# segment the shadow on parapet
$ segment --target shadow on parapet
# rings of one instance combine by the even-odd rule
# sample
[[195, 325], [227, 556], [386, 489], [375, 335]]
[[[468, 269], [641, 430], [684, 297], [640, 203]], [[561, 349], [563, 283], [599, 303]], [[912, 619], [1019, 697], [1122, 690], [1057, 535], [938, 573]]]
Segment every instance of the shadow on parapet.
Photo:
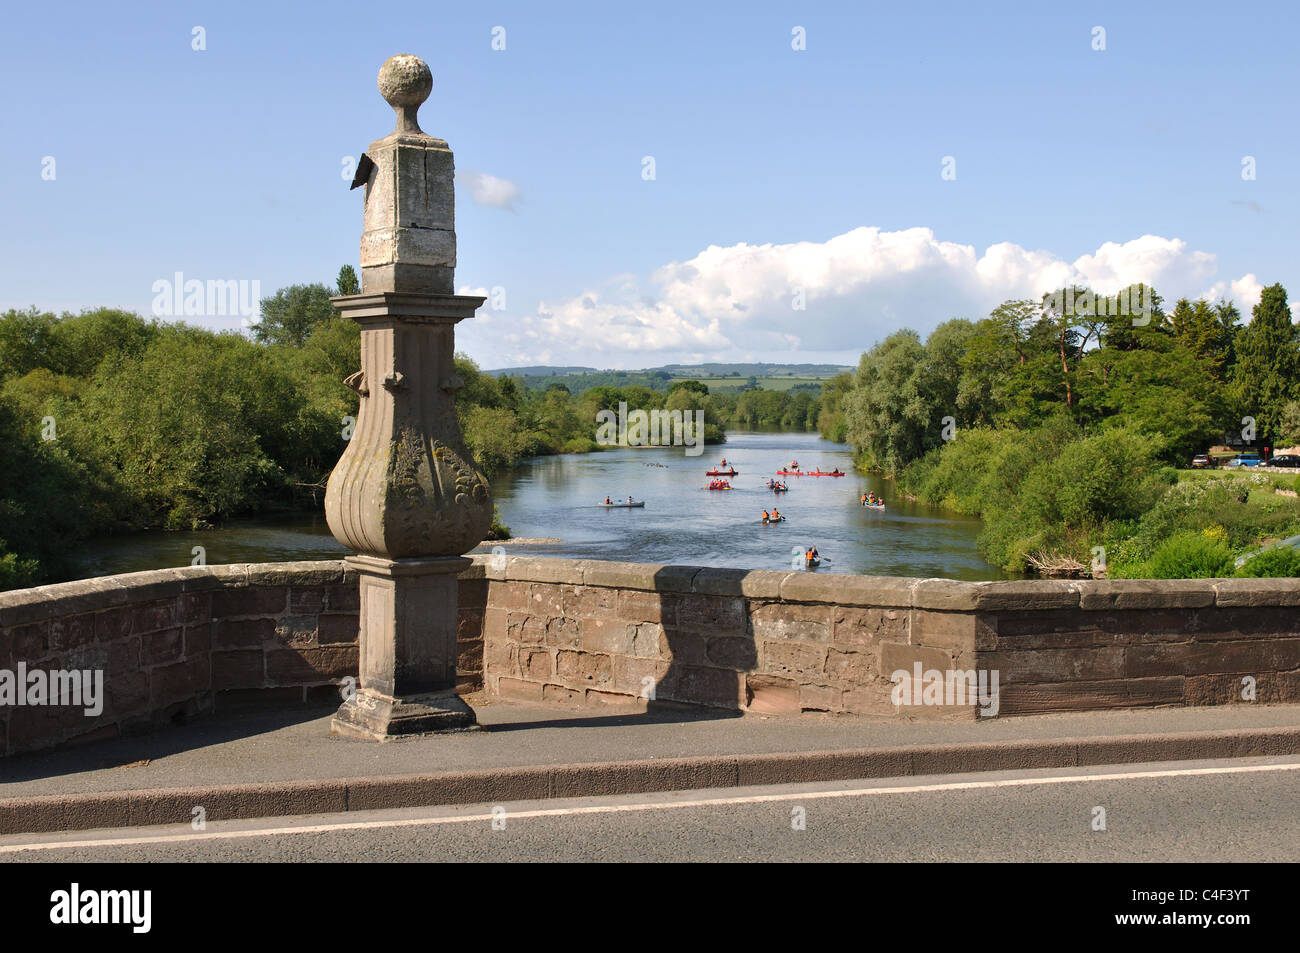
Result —
[[742, 595], [750, 571], [668, 565], [659, 567], [654, 574], [654, 594], [658, 599], [659, 650], [655, 662], [654, 702], [675, 705], [690, 705], [706, 717], [736, 717], [742, 715], [751, 702], [746, 677], [758, 668], [757, 646], [751, 631], [749, 605]]

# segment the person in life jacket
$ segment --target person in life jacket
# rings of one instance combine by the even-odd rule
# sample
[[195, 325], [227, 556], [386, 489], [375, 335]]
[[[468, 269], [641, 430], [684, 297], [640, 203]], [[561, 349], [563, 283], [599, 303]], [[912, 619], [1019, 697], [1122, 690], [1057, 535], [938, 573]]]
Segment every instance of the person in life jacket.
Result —
[[770, 518], [769, 512], [765, 509], [763, 509], [762, 514], [762, 518], [763, 522], [768, 522]]

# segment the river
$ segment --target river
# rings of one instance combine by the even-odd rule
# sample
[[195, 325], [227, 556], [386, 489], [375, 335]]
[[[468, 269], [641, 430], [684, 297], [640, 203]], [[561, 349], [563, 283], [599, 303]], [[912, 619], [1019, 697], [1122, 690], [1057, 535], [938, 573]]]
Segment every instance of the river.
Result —
[[[599, 453], [536, 458], [493, 481], [501, 517], [516, 537], [559, 539], [549, 543], [505, 544], [506, 552], [628, 561], [756, 569], [789, 569], [794, 548], [816, 545], [823, 557], [822, 571], [982, 580], [1004, 578], [1006, 574], [982, 560], [976, 548], [980, 522], [899, 498], [889, 480], [852, 472], [851, 448], [823, 440], [813, 433], [729, 433], [726, 445], [705, 448], [703, 456], [687, 456], [682, 449], [618, 449]], [[80, 561], [86, 576], [190, 565], [200, 554], [208, 564], [338, 558], [347, 552], [330, 536], [322, 513], [268, 521], [233, 520], [220, 529], [190, 533], [152, 532], [91, 541], [83, 545]], [[847, 477], [784, 477], [791, 490], [778, 495], [764, 487], [766, 480], [794, 459], [806, 470], [840, 468]], [[706, 491], [707, 470], [724, 458], [739, 471], [731, 491]], [[885, 511], [865, 510], [857, 501], [868, 489], [887, 498]], [[609, 509], [597, 505], [607, 497], [627, 499], [645, 500], [645, 508]], [[763, 526], [760, 512], [775, 505], [788, 520]]]

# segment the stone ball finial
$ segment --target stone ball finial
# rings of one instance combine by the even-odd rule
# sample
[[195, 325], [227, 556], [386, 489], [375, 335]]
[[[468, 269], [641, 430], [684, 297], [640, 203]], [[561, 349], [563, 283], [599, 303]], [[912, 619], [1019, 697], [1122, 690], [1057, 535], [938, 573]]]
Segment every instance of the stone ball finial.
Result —
[[397, 132], [421, 133], [417, 118], [418, 109], [428, 98], [432, 90], [433, 78], [427, 63], [418, 57], [410, 54], [397, 54], [387, 59], [378, 72], [378, 88], [383, 97], [397, 113]]

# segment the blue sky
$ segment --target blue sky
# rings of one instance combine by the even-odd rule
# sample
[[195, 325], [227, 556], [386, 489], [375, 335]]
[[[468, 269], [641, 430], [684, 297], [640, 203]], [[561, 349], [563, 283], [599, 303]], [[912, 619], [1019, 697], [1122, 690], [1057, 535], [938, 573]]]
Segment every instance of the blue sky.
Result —
[[[1088, 280], [1102, 290], [1144, 278], [1166, 296], [1231, 296], [1248, 312], [1262, 284], [1296, 285], [1296, 162], [1294, 5], [1281, 3], [645, 4], [238, 3], [11, 4], [0, 41], [4, 89], [0, 159], [0, 306], [71, 310], [106, 304], [149, 313], [159, 278], [258, 280], [264, 295], [285, 284], [333, 280], [340, 264], [357, 262], [362, 199], [342, 177], [343, 162], [392, 129], [392, 113], [374, 88], [379, 64], [398, 51], [427, 59], [436, 80], [420, 124], [457, 153], [458, 287], [504, 290], [506, 307], [460, 325], [458, 343], [484, 366], [549, 362], [631, 367], [690, 360], [855, 360], [860, 351], [899, 326], [928, 330], [947, 317], [979, 317], [1005, 297], [1038, 295], [1059, 278]], [[195, 323], [237, 328], [239, 318], [209, 317]], [[492, 27], [505, 27], [506, 50], [492, 50]], [[793, 27], [804, 27], [807, 49], [792, 50]], [[193, 27], [205, 30], [206, 50], [192, 50]], [[1254, 157], [1256, 179], [1242, 180], [1244, 156]], [[654, 156], [655, 179], [642, 178], [643, 156]], [[1105, 50], [1093, 50], [1095, 26], [1105, 28]], [[956, 179], [941, 177], [945, 155], [953, 157]], [[55, 179], [41, 177], [46, 156], [55, 159]]]

